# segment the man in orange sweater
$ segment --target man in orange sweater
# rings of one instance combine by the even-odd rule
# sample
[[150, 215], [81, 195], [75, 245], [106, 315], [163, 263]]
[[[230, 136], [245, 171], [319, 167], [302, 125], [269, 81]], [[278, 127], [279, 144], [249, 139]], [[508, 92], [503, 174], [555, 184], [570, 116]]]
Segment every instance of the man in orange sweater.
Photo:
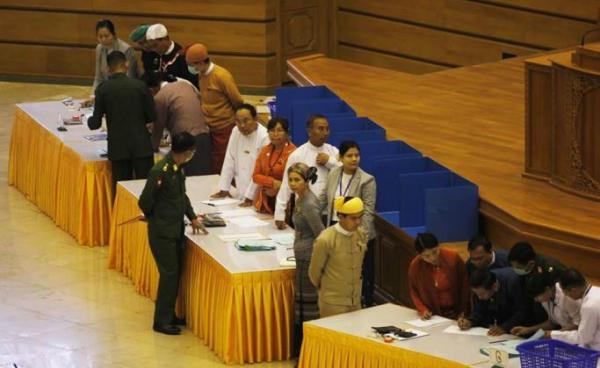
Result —
[[202, 101], [202, 110], [211, 135], [213, 154], [213, 169], [215, 173], [220, 174], [230, 136], [235, 123], [235, 110], [244, 102], [233, 77], [229, 71], [211, 61], [206, 47], [201, 44], [192, 44], [186, 52], [186, 62], [191, 73], [200, 75], [199, 85]]

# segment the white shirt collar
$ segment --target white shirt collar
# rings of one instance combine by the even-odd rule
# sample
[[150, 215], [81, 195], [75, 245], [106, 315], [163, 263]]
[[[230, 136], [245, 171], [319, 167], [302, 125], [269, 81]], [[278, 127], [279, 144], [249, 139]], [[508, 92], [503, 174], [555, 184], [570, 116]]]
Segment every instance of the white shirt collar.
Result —
[[323, 146], [318, 147], [314, 145], [309, 141], [307, 141], [307, 147], [313, 150], [318, 151], [319, 151], [325, 147], [325, 144], [321, 145]]
[[343, 228], [338, 221], [334, 226], [337, 231], [342, 234], [348, 236], [350, 236], [354, 233], [349, 231], [348, 231]]
[[211, 61], [210, 63], [209, 61], [209, 66], [207, 70], [204, 74], [205, 75], [209, 75], [212, 71], [214, 68], [215, 64]]
[[492, 250], [492, 259], [490, 265], [491, 266], [495, 263], [496, 257], [495, 251]]
[[165, 53], [165, 55], [167, 55], [174, 51], [175, 45], [174, 41], [171, 41], [171, 43], [169, 47]]

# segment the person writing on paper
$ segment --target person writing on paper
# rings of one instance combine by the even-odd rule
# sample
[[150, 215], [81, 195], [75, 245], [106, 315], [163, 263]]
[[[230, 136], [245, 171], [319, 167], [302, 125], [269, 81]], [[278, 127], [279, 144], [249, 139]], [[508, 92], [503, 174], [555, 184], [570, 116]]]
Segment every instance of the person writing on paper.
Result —
[[345, 197], [341, 196], [335, 199], [334, 208], [338, 214], [339, 222], [323, 231], [315, 241], [309, 268], [309, 278], [318, 290], [319, 307], [321, 318], [329, 316], [351, 312], [361, 309], [361, 293], [362, 286], [361, 273], [363, 260], [367, 245], [367, 234], [361, 226], [364, 213], [364, 203], [359, 197]]
[[212, 174], [211, 149], [210, 138], [199, 103], [200, 95], [196, 88], [186, 80], [177, 78], [156, 71], [145, 74], [144, 78], [154, 97], [157, 115], [153, 131], [153, 149], [158, 150], [165, 128], [172, 136], [185, 130], [194, 136], [196, 140], [196, 153], [190, 162], [186, 163], [186, 172], [187, 176], [200, 175], [208, 175]]
[[505, 250], [499, 249], [494, 249], [491, 242], [485, 236], [476, 236], [469, 241], [467, 246], [469, 255], [469, 259], [467, 260], [466, 265], [468, 276], [476, 269], [488, 269], [488, 270], [500, 268], [509, 267], [510, 265], [508, 261], [508, 254]]
[[329, 173], [325, 188], [320, 197], [321, 206], [326, 212], [328, 226], [333, 225], [339, 220], [333, 205], [336, 198], [340, 196], [349, 196], [361, 198], [364, 205], [364, 213], [362, 219], [362, 226], [367, 234], [368, 242], [362, 270], [363, 285], [362, 289], [364, 306], [371, 306], [374, 288], [374, 245], [376, 236], [373, 217], [375, 212], [376, 196], [376, 185], [375, 178], [360, 168], [360, 147], [356, 141], [343, 141], [339, 147], [339, 160], [343, 166], [334, 167]]
[[257, 157], [261, 149], [268, 144], [268, 136], [267, 129], [257, 122], [257, 113], [255, 107], [249, 104], [242, 104], [237, 108], [235, 121], [236, 125], [233, 130], [227, 148], [225, 158], [222, 168], [219, 183], [219, 191], [210, 197], [216, 199], [231, 197], [230, 190], [233, 179], [237, 190], [237, 198], [244, 200], [239, 206], [246, 207], [252, 206], [258, 187], [252, 180], [252, 176]]
[[181, 331], [177, 325], [185, 325], [185, 319], [175, 317], [175, 303], [177, 298], [182, 268], [185, 242], [184, 231], [184, 216], [188, 218], [191, 222], [193, 233], [207, 233], [193, 209], [186, 193], [185, 180], [185, 164], [191, 160], [195, 152], [195, 138], [186, 131], [173, 135], [171, 152], [167, 155], [152, 168], [138, 202], [139, 206], [148, 222], [148, 237], [151, 250], [159, 271], [159, 281], [155, 308], [153, 330], [158, 332], [170, 335], [178, 335]]
[[325, 189], [326, 179], [331, 169], [340, 165], [338, 158], [339, 153], [338, 149], [331, 145], [326, 143], [329, 136], [329, 124], [326, 118], [322, 115], [316, 114], [308, 118], [307, 127], [309, 141], [299, 147], [289, 156], [281, 187], [276, 199], [276, 206], [274, 215], [275, 223], [278, 229], [285, 229], [285, 211], [290, 195], [290, 189], [287, 183], [287, 168], [296, 163], [301, 162], [309, 166], [315, 166], [317, 169], [318, 178], [316, 182], [310, 186], [310, 190], [319, 198]]
[[600, 288], [590, 284], [580, 272], [574, 269], [567, 269], [561, 275], [559, 283], [567, 298], [581, 303], [580, 312], [580, 321], [577, 329], [569, 331], [546, 331], [546, 337], [572, 344], [576, 344], [582, 347], [600, 351]]
[[294, 287], [295, 297], [294, 309], [295, 321], [294, 330], [295, 334], [294, 345], [294, 357], [299, 355], [302, 339], [302, 322], [319, 318], [319, 309], [317, 303], [317, 292], [310, 280], [308, 272], [314, 241], [324, 229], [321, 218], [320, 206], [317, 198], [309, 188], [309, 183], [314, 183], [317, 179], [317, 169], [301, 163], [295, 163], [287, 169], [287, 178], [289, 187], [297, 197], [297, 201], [293, 194], [290, 200], [293, 204], [291, 217], [295, 230], [294, 255], [296, 262], [295, 283]]
[[524, 298], [519, 279], [515, 272], [510, 267], [492, 270], [482, 269], [475, 270], [469, 279], [469, 284], [475, 296], [472, 313], [467, 317], [458, 318], [458, 325], [461, 330], [467, 330], [473, 327], [480, 327], [489, 328], [488, 335], [497, 336], [508, 333], [515, 327], [526, 325], [529, 320], [529, 310], [528, 305]]
[[286, 118], [273, 117], [267, 124], [267, 129], [270, 143], [261, 149], [255, 164], [252, 178], [254, 183], [259, 186], [257, 194], [253, 204], [259, 213], [264, 213], [273, 214], [275, 207], [275, 201], [278, 191], [281, 186], [285, 168], [289, 155], [297, 148], [289, 139], [289, 124]]
[[446, 248], [441, 248], [435, 235], [430, 233], [418, 233], [415, 239], [415, 248], [418, 254], [411, 262], [408, 272], [408, 280], [411, 299], [422, 319], [429, 319], [434, 315], [439, 315], [447, 318], [456, 319], [468, 311], [469, 305], [469, 292], [467, 275], [464, 262], [456, 251]]
[[530, 327], [520, 326], [514, 327], [510, 332], [515, 335], [522, 336], [528, 336], [540, 329], [547, 330], [553, 330], [558, 329], [566, 331], [577, 329], [580, 319], [580, 314], [581, 303], [566, 296], [556, 279], [554, 272], [546, 270], [545, 271], [532, 273], [527, 279], [525, 283], [525, 292], [538, 303], [540, 303], [548, 315], [548, 320]]
[[116, 193], [116, 182], [123, 180], [139, 179], [146, 178], [153, 165], [153, 158], [154, 152], [151, 139], [151, 132], [156, 116], [155, 105], [151, 94], [145, 83], [139, 80], [130, 78], [126, 75], [129, 66], [126, 55], [119, 51], [112, 51], [107, 58], [110, 75], [109, 80], [102, 83], [97, 87], [93, 114], [87, 121], [89, 129], [94, 130], [99, 129], [102, 125], [102, 118], [106, 116], [108, 143], [108, 158], [111, 163], [113, 184], [113, 193]]

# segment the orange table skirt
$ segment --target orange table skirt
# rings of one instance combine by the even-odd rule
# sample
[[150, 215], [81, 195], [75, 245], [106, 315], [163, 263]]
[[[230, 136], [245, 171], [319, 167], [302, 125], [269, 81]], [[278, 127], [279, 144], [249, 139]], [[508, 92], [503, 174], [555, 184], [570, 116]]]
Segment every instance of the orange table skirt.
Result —
[[79, 244], [91, 246], [106, 245], [108, 241], [112, 201], [111, 176], [110, 162], [106, 161], [84, 161], [82, 157], [70, 148], [24, 111], [17, 107], [12, 131], [9, 154], [9, 185], [13, 185], [46, 214], [60, 227], [73, 236]]
[[[293, 330], [293, 270], [285, 270], [232, 274], [225, 269], [199, 246], [188, 240], [186, 247], [186, 257], [177, 309], [185, 314], [189, 328], [227, 364], [239, 364], [290, 359], [291, 354]], [[140, 214], [136, 198], [119, 184], [117, 191], [111, 224], [109, 248], [109, 267], [118, 270], [131, 279], [137, 292], [155, 300], [159, 274], [148, 244], [146, 223], [140, 222], [120, 226], [118, 225]]]
[[302, 368], [322, 367], [335, 368], [429, 368], [433, 367], [440, 368], [465, 368], [465, 365], [425, 354], [384, 344], [379, 342], [354, 336], [318, 326], [308, 324], [304, 324], [304, 335], [302, 348], [298, 366]]

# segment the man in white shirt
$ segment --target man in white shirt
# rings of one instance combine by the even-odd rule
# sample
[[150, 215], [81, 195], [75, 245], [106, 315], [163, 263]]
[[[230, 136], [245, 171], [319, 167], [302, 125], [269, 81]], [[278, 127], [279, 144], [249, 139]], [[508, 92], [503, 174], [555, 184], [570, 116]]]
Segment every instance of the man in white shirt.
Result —
[[262, 147], [269, 143], [268, 133], [265, 127], [257, 122], [257, 112], [253, 105], [247, 104], [242, 104], [237, 108], [235, 117], [236, 125], [233, 129], [227, 147], [224, 161], [221, 172], [219, 184], [219, 191], [210, 197], [213, 198], [220, 198], [231, 197], [230, 190], [233, 178], [235, 181], [235, 185], [237, 189], [237, 198], [244, 200], [240, 206], [245, 207], [251, 206], [257, 191], [258, 187], [252, 180], [252, 176], [257, 157]]
[[311, 116], [307, 122], [307, 128], [309, 141], [299, 147], [289, 156], [284, 173], [281, 186], [277, 196], [274, 216], [276, 226], [280, 229], [285, 229], [285, 209], [292, 193], [289, 189], [287, 171], [289, 167], [295, 163], [300, 162], [304, 163], [309, 166], [316, 166], [318, 178], [315, 183], [310, 185], [310, 189], [318, 198], [325, 189], [328, 174], [331, 169], [342, 164], [338, 160], [339, 152], [337, 148], [327, 143], [326, 142], [329, 136], [329, 124], [325, 116], [316, 114]]
[[600, 288], [590, 285], [581, 273], [574, 269], [569, 269], [562, 273], [560, 280], [560, 285], [567, 297], [576, 300], [581, 300], [580, 321], [577, 330], [569, 331], [547, 331], [545, 336], [553, 339], [560, 340], [572, 344], [576, 344], [582, 347], [600, 351]]

